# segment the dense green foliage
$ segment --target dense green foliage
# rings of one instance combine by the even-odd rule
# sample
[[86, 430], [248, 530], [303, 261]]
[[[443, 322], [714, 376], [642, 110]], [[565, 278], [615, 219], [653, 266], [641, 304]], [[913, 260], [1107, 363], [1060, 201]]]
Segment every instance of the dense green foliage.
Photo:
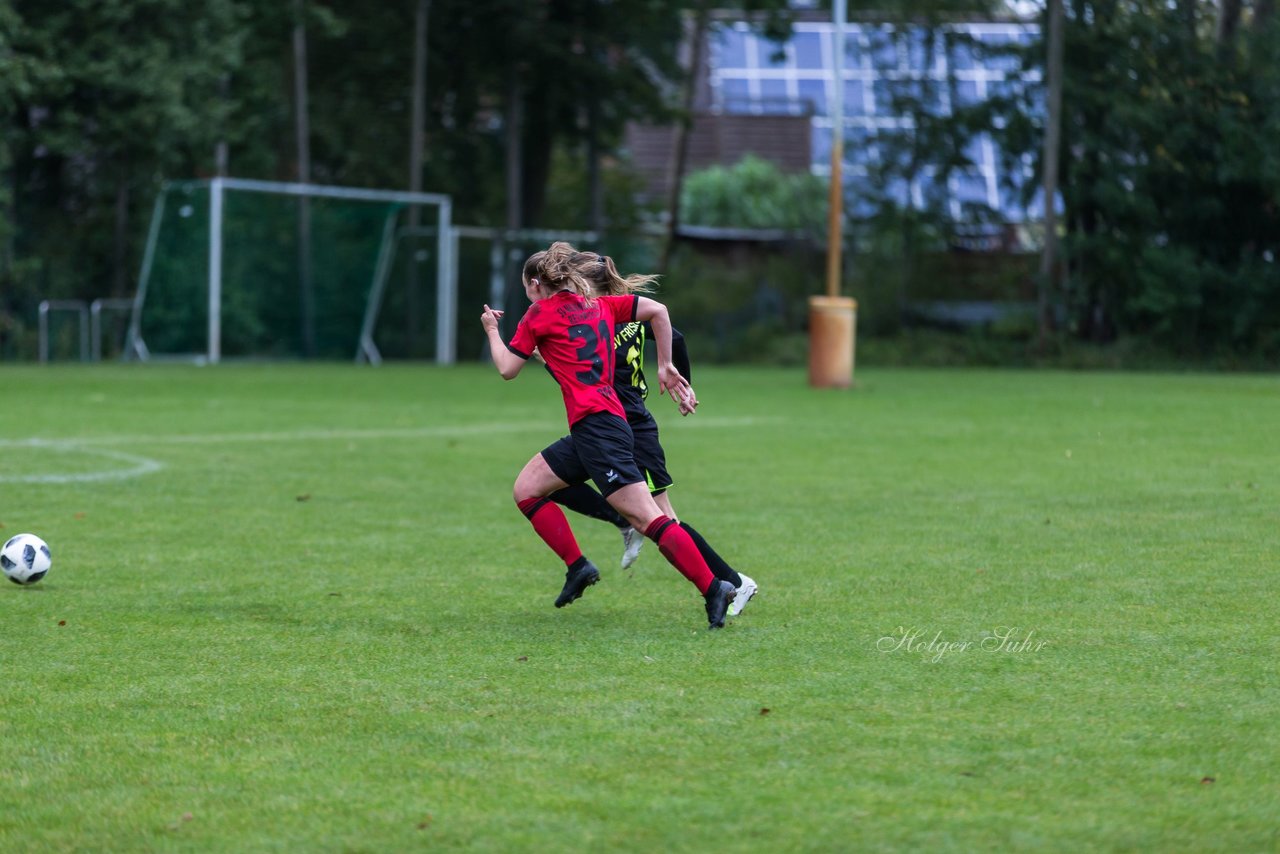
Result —
[[1280, 383], [1268, 377], [860, 370], [855, 393], [810, 391], [800, 370], [698, 368], [699, 413], [680, 420], [665, 399], [656, 400], [681, 515], [762, 586], [744, 614], [709, 634], [698, 597], [648, 543], [631, 575], [616, 569], [621, 542], [610, 525], [574, 518], [580, 540], [604, 578], [568, 609], [552, 608], [562, 569], [511, 502], [510, 483], [529, 455], [564, 432], [562, 404], [541, 371], [504, 384], [490, 368], [247, 366], [0, 367], [0, 382], [23, 416], [0, 420], [0, 536], [32, 530], [49, 540], [55, 561], [49, 577], [29, 589], [0, 581], [0, 851], [489, 851], [1267, 851], [1275, 846], [1280, 658], [1274, 589]]
[[714, 166], [691, 174], [682, 185], [681, 222], [693, 225], [755, 229], [777, 229], [801, 233], [811, 238], [824, 236], [827, 213], [827, 181], [808, 173], [786, 174], [769, 161], [749, 154], [732, 167]]
[[[298, 176], [295, 128], [293, 33], [297, 5], [306, 38], [311, 181], [352, 186], [407, 187], [415, 0], [376, 4], [344, 0], [222, 0], [194, 5], [170, 0], [0, 0], [0, 357], [32, 355], [36, 303], [42, 298], [123, 296], [134, 291], [150, 209], [161, 181], [216, 175], [218, 145], [223, 146], [228, 174], [248, 178], [294, 181]], [[695, 4], [678, 0], [580, 0], [431, 0], [427, 27], [426, 118], [422, 147], [424, 189], [453, 196], [457, 223], [506, 225], [505, 155], [509, 109], [517, 99], [523, 116], [517, 141], [522, 169], [520, 225], [586, 226], [560, 205], [563, 185], [581, 184], [589, 139], [605, 154], [614, 151], [630, 118], [662, 119], [673, 114], [665, 90], [682, 75], [678, 58], [683, 12]], [[764, 12], [762, 26], [780, 34], [785, 26], [781, 0], [743, 0], [737, 7]], [[620, 229], [635, 223], [614, 199], [607, 201]], [[627, 179], [610, 176], [605, 183], [623, 190]]]
[[1066, 206], [1068, 269], [1062, 296], [1070, 311], [1073, 328], [1096, 339], [1127, 331], [1151, 336], [1189, 355], [1220, 350], [1258, 351], [1280, 359], [1280, 152], [1275, 143], [1280, 126], [1280, 30], [1275, 21], [1255, 23], [1229, 42], [1213, 38], [1215, 3], [1108, 2], [1071, 2], [1066, 47], [1064, 150], [1070, 153], [1062, 165], [1063, 198]]
[[[230, 175], [289, 181], [297, 177], [292, 36], [300, 21], [307, 42], [311, 179], [324, 184], [407, 187], [415, 0], [370, 5], [352, 0], [214, 0], [193, 5], [172, 0], [0, 0], [0, 359], [33, 355], [36, 303], [43, 298], [125, 296], [135, 290], [148, 218], [160, 181], [215, 175], [221, 150]], [[1277, 363], [1280, 352], [1280, 89], [1280, 25], [1270, 1], [1248, 6], [1235, 27], [1218, 27], [1216, 16], [1231, 3], [1080, 0], [1067, 3], [1063, 157], [1060, 169], [1064, 259], [1051, 287], [1056, 332], [1063, 341], [1141, 340], [1185, 357]], [[700, 0], [430, 0], [422, 183], [455, 199], [455, 221], [471, 224], [507, 224], [508, 119], [519, 105], [520, 224], [583, 228], [589, 225], [588, 150], [602, 152], [605, 222], [615, 241], [642, 222], [625, 162], [614, 157], [628, 119], [671, 120], [680, 77], [681, 16], [704, 5]], [[956, 81], [891, 80], [884, 89], [906, 121], [875, 139], [881, 156], [845, 201], [851, 225], [849, 284], [876, 332], [896, 330], [908, 302], [943, 280], [962, 298], [970, 290], [936, 261], [960, 233], [998, 217], [971, 204], [956, 223], [942, 194], [931, 191], [904, 205], [903, 184], [926, 176], [934, 189], [969, 166], [970, 144], [980, 133], [996, 136], [1029, 200], [1036, 188], [1042, 139], [1043, 44], [1037, 43], [1015, 58], [1031, 85], [977, 105], [941, 97]], [[688, 177], [685, 223], [823, 229], [817, 187], [785, 187], [750, 165]], [[997, 3], [904, 1], [850, 9], [926, 28], [925, 50], [975, 49], [947, 27], [945, 15], [990, 13]], [[756, 13], [762, 29], [783, 36], [787, 22], [783, 0], [750, 0], [725, 5]], [[741, 272], [749, 296], [771, 268], [763, 262]], [[792, 282], [764, 282], [762, 289], [790, 293]]]
[[[1280, 359], [1280, 155], [1274, 142], [1280, 126], [1280, 26], [1263, 3], [1233, 31], [1219, 20], [1224, 4], [1069, 0], [1066, 4], [1062, 158], [1059, 173], [1065, 258], [1052, 290], [1063, 333], [1096, 342], [1139, 337], [1185, 357], [1207, 359], [1246, 355], [1276, 364]], [[1040, 173], [1043, 115], [1040, 87], [983, 108], [1008, 157], [1032, 157]], [[1044, 76], [1044, 46], [1039, 43], [1023, 56], [1024, 68]], [[1024, 186], [1027, 197], [1039, 189], [1038, 179]]]
[[[1053, 329], [1048, 344], [1035, 336], [1033, 314], [1007, 329], [989, 329], [986, 351], [1022, 363], [1078, 348], [1076, 342], [1115, 344], [1120, 360], [1147, 363], [1149, 349], [1207, 364], [1280, 364], [1280, 153], [1280, 25], [1265, 2], [1233, 28], [1218, 26], [1219, 3], [1126, 3], [1104, 1], [1067, 3], [1064, 115], [1059, 182], [1063, 254], [1049, 287]], [[953, 215], [945, 183], [972, 165], [972, 143], [984, 133], [999, 141], [1001, 177], [1038, 216], [1044, 112], [1045, 46], [985, 46], [948, 27], [943, 16], [924, 14], [913, 19], [913, 29], [882, 30], [887, 55], [910, 49], [927, 56], [982, 53], [1023, 74], [1022, 85], [1004, 87], [987, 102], [967, 103], [956, 95], [957, 80], [898, 76], [885, 80], [883, 90], [904, 122], [872, 136], [878, 154], [865, 163], [869, 179], [852, 183], [844, 204], [852, 222], [848, 290], [863, 303], [863, 324], [872, 333], [898, 332], [914, 299], [1033, 301], [1037, 282], [1035, 255], [1009, 256], [981, 265], [953, 249], [975, 233], [1000, 234], [1001, 213], [968, 203], [959, 221]], [[690, 179], [698, 188], [683, 222], [747, 225], [763, 207], [781, 223], [795, 221], [750, 174], [720, 169]], [[750, 285], [728, 311], [746, 311], [755, 288]], [[779, 320], [802, 314], [802, 305], [794, 301]], [[739, 278], [753, 282], [763, 275], [758, 266]], [[789, 282], [773, 281], [773, 291], [790, 292]], [[905, 188], [914, 184], [922, 191], [910, 199]], [[1013, 353], [1009, 342], [1036, 352]], [[963, 344], [950, 350], [965, 361]], [[972, 274], [986, 267], [982, 282]]]

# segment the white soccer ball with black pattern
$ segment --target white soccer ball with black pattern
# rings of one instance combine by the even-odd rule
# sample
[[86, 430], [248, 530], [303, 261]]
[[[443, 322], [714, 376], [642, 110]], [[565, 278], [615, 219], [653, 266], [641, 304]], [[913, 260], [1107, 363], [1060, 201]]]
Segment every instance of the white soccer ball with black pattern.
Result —
[[0, 550], [0, 569], [9, 580], [19, 585], [28, 585], [39, 581], [47, 574], [51, 565], [51, 555], [48, 545], [38, 536], [28, 533], [23, 533], [10, 538]]

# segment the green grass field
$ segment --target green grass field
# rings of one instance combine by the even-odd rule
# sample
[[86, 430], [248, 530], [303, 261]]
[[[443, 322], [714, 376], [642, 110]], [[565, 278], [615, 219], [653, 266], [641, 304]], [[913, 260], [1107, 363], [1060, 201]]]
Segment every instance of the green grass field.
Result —
[[694, 377], [703, 406], [687, 421], [658, 399], [679, 512], [761, 585], [761, 594], [721, 632], [708, 632], [699, 596], [648, 544], [633, 575], [615, 568], [621, 542], [611, 527], [575, 516], [579, 540], [605, 577], [571, 608], [552, 608], [564, 570], [512, 504], [509, 485], [527, 457], [566, 431], [558, 392], [539, 371], [504, 384], [489, 367], [219, 366], [0, 367], [0, 536], [33, 530], [52, 545], [53, 571], [37, 586], [0, 588], [0, 851], [403, 851], [427, 849], [705, 851], [1272, 851], [1280, 849], [1280, 638], [1275, 578], [1280, 561], [1280, 381], [1276, 377], [861, 370], [856, 392], [811, 391], [801, 371], [705, 368]]

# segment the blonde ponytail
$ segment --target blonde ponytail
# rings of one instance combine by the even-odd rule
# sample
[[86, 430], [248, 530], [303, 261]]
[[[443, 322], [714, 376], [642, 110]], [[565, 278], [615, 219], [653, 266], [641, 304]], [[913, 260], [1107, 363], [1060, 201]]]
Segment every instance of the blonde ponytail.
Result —
[[612, 258], [594, 253], [577, 253], [572, 263], [577, 272], [591, 287], [594, 295], [620, 295], [652, 292], [658, 279], [657, 275], [635, 274], [625, 277], [619, 273]]

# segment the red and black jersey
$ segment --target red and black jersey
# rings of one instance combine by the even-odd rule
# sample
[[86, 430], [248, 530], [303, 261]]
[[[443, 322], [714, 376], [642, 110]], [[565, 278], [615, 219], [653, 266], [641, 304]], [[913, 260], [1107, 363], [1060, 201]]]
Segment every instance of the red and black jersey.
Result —
[[615, 366], [614, 329], [635, 319], [639, 298], [633, 295], [597, 297], [589, 302], [572, 292], [562, 291], [532, 304], [520, 321], [514, 335], [507, 346], [513, 354], [528, 360], [536, 347], [561, 388], [570, 427], [585, 416], [594, 412], [611, 412], [625, 419], [626, 415], [613, 386]]

